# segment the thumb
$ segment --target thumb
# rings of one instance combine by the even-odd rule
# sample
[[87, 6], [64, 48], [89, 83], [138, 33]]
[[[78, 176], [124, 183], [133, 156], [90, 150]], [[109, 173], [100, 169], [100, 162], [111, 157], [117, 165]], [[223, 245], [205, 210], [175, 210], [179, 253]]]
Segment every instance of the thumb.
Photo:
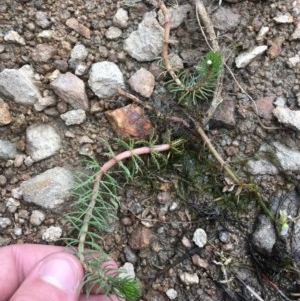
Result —
[[79, 297], [80, 284], [83, 278], [83, 272], [82, 265], [74, 255], [63, 252], [56, 252], [46, 257], [37, 264], [15, 293], [11, 298], [10, 301], [66, 301], [77, 301]]

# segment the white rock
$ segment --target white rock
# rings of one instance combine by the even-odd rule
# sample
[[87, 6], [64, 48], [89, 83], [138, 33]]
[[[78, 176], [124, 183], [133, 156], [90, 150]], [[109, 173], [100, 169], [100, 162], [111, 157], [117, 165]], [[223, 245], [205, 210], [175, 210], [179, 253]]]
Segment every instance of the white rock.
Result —
[[11, 220], [8, 218], [4, 217], [0, 217], [0, 228], [2, 228], [2, 229], [7, 227], [11, 225]]
[[5, 140], [0, 140], [0, 159], [6, 160], [10, 159], [14, 159], [16, 157], [17, 153], [16, 146], [15, 144]]
[[279, 173], [278, 169], [272, 164], [268, 161], [264, 159], [261, 159], [257, 160], [249, 160], [247, 163], [247, 169], [245, 169], [253, 175], [267, 175], [265, 174], [271, 175], [275, 175]]
[[88, 52], [85, 46], [81, 44], [76, 44], [78, 45], [75, 45], [71, 52], [70, 57], [78, 61], [83, 61], [87, 58], [88, 54]]
[[166, 291], [167, 298], [168, 297], [171, 301], [172, 300], [176, 299], [178, 294], [177, 291], [172, 288]]
[[26, 65], [19, 69], [20, 70], [14, 69], [4, 69], [0, 74], [0, 96], [3, 95], [3, 96], [13, 100], [17, 103], [25, 105], [31, 105], [38, 101], [41, 96], [40, 93], [34, 84], [32, 79], [33, 75], [33, 71], [30, 66]]
[[22, 234], [22, 228], [18, 227], [17, 226], [14, 230], [14, 234], [17, 236], [21, 236]]
[[179, 275], [179, 276], [182, 282], [187, 285], [198, 284], [199, 282], [199, 278], [197, 274], [195, 273], [193, 274], [185, 272]]
[[262, 46], [257, 46], [250, 50], [239, 54], [236, 58], [235, 61], [237, 69], [238, 68], [244, 68], [254, 60], [264, 53], [267, 49], [268, 47], [264, 45]]
[[50, 227], [46, 229], [44, 233], [42, 235], [42, 239], [48, 242], [54, 242], [58, 240], [61, 237], [62, 233], [62, 229], [60, 227], [50, 226]]
[[279, 24], [292, 23], [293, 21], [293, 17], [290, 13], [286, 13], [286, 14], [278, 16], [272, 19], [277, 23]]
[[119, 276], [122, 278], [128, 277], [133, 278], [135, 278], [135, 273], [133, 264], [129, 262], [126, 262], [123, 266], [119, 268], [120, 274]]
[[289, 61], [290, 68], [291, 67], [296, 67], [298, 63], [299, 65], [300, 61], [300, 56], [298, 55], [295, 56], [288, 59]]
[[128, 25], [128, 13], [125, 9], [121, 8], [119, 8], [113, 18], [113, 24], [118, 27], [122, 28], [126, 28]]
[[36, 162], [52, 156], [58, 152], [61, 146], [61, 139], [57, 132], [56, 132], [55, 128], [50, 125], [46, 124], [34, 124], [26, 128], [26, 153]]
[[45, 171], [45, 172], [25, 181], [21, 183], [20, 188], [23, 194], [23, 200], [29, 203], [33, 203], [47, 209], [55, 209], [65, 201], [69, 197], [71, 189], [73, 188], [73, 172], [66, 168], [60, 167], [56, 167]]
[[11, 213], [15, 212], [20, 205], [20, 202], [16, 200], [13, 198], [9, 198], [6, 203], [6, 206], [9, 212]]
[[46, 39], [49, 40], [51, 39], [53, 35], [53, 31], [51, 30], [44, 30], [38, 34], [37, 37], [40, 38]]
[[99, 62], [92, 65], [89, 75], [89, 79], [88, 81], [89, 85], [95, 94], [100, 98], [108, 98], [112, 96], [116, 92], [118, 88], [122, 88], [125, 86], [123, 77], [122, 73], [119, 68], [115, 63], [107, 61], [102, 61], [104, 62]]
[[34, 105], [35, 110], [39, 112], [50, 106], [54, 106], [56, 103], [56, 98], [52, 95], [51, 95], [39, 99]]
[[205, 231], [201, 228], [199, 228], [194, 232], [193, 239], [193, 240], [198, 247], [202, 248], [207, 242], [207, 235]]
[[114, 26], [110, 26], [112, 27], [109, 27], [105, 33], [105, 37], [110, 40], [113, 40], [119, 38], [122, 34], [122, 30], [119, 28]]
[[273, 111], [274, 116], [278, 119], [279, 122], [289, 127], [297, 130], [300, 131], [300, 110], [296, 111], [291, 110], [287, 107], [276, 107]]
[[300, 152], [297, 150], [291, 149], [282, 144], [278, 142], [274, 142], [273, 145], [275, 148], [275, 156], [281, 168], [285, 171], [300, 171]]
[[83, 123], [86, 119], [86, 115], [84, 110], [78, 109], [80, 110], [72, 110], [60, 115], [60, 116], [64, 121], [67, 126], [72, 125], [79, 124]]
[[33, 210], [31, 215], [30, 218], [30, 223], [34, 226], [38, 226], [42, 224], [42, 223], [45, 219], [45, 215], [42, 211], [38, 210]]
[[291, 37], [292, 40], [296, 40], [300, 39], [300, 21], [297, 25], [297, 26]]
[[138, 61], [151, 61], [155, 59], [160, 56], [163, 44], [163, 35], [164, 29], [161, 27], [156, 18], [156, 13], [153, 11], [145, 14], [143, 20], [139, 25], [137, 30], [131, 33], [128, 38], [124, 42], [124, 49], [127, 53]]
[[4, 35], [4, 40], [8, 42], [17, 43], [15, 44], [25, 45], [26, 43], [25, 44], [25, 39], [19, 35], [16, 31], [10, 30], [12, 31], [10, 31]]
[[257, 41], [262, 41], [268, 32], [269, 31], [269, 27], [265, 26], [263, 26], [259, 31], [256, 38]]

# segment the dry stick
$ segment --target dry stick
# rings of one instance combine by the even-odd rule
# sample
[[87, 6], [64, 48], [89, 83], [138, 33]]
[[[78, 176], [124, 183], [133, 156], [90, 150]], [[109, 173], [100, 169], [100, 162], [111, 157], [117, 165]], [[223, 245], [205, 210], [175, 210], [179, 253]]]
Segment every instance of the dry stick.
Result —
[[[220, 52], [220, 48], [214, 30], [212, 23], [209, 17], [202, 0], [195, 0], [196, 6], [196, 14], [199, 26], [208, 46], [215, 52]], [[223, 79], [224, 72], [222, 67], [219, 75], [217, 81], [217, 85], [210, 107], [206, 113], [206, 117], [202, 120], [205, 127], [213, 115], [217, 108], [223, 101], [221, 94], [222, 93]], [[208, 40], [206, 36], [200, 21], [202, 22], [208, 34], [210, 42]], [[200, 20], [198, 19], [200, 15]]]
[[112, 158], [103, 165], [97, 173], [94, 182], [92, 192], [91, 200], [88, 207], [87, 211], [85, 214], [81, 231], [79, 238], [78, 251], [79, 255], [78, 256], [84, 267], [87, 271], [92, 272], [91, 270], [85, 262], [84, 247], [87, 234], [88, 233], [89, 223], [93, 215], [93, 211], [95, 207], [98, 193], [99, 186], [103, 176], [106, 173], [119, 162], [123, 160], [131, 157], [136, 156], [157, 152], [161, 152], [166, 151], [171, 149], [172, 145], [171, 143], [167, 144], [163, 144], [150, 147], [142, 147], [131, 150], [125, 151], [119, 154]]

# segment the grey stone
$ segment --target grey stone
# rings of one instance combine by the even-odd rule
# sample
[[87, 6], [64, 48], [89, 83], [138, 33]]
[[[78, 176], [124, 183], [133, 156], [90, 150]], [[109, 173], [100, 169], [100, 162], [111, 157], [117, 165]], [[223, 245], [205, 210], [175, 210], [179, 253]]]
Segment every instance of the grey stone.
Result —
[[64, 101], [69, 104], [75, 109], [88, 110], [89, 106], [88, 99], [85, 90], [85, 86], [83, 81], [75, 75], [69, 72], [65, 74], [61, 74], [58, 78], [51, 82], [50, 86], [59, 97]]
[[109, 27], [105, 33], [105, 37], [110, 40], [113, 40], [119, 38], [122, 34], [122, 30], [119, 28], [114, 26], [110, 26], [112, 27]]
[[40, 92], [38, 90], [30, 77], [27, 69], [30, 69], [30, 67], [26, 65], [19, 69], [20, 70], [14, 69], [4, 69], [0, 74], [0, 96], [13, 100], [17, 103], [25, 105], [31, 105], [38, 101], [39, 98], [41, 98]]
[[234, 13], [231, 9], [222, 7], [221, 5], [212, 15], [212, 19], [214, 27], [219, 30], [223, 31], [227, 31], [234, 30], [239, 24], [242, 18], [240, 14], [238, 14]]
[[240, 53], [236, 58], [235, 61], [237, 69], [238, 68], [244, 68], [254, 60], [263, 54], [268, 48], [268, 47], [264, 45], [262, 46], [257, 46], [250, 50], [245, 52]]
[[38, 226], [42, 224], [42, 223], [45, 219], [45, 213], [39, 210], [33, 210], [31, 215], [30, 218], [30, 223], [34, 226]]
[[128, 25], [128, 13], [125, 9], [121, 8], [119, 8], [113, 18], [113, 24], [121, 28], [126, 28]]
[[156, 13], [152, 11], [145, 14], [142, 21], [139, 25], [137, 30], [131, 33], [124, 43], [124, 49], [128, 54], [134, 58], [139, 61], [151, 61], [157, 58], [160, 54], [162, 50], [163, 42], [163, 34], [164, 30], [159, 24], [156, 18]]
[[276, 232], [270, 219], [264, 215], [260, 215], [262, 216], [259, 216], [257, 225], [252, 237], [252, 242], [260, 251], [265, 252], [270, 255], [272, 253], [272, 249], [276, 241]]
[[267, 175], [265, 174], [271, 175], [275, 175], [279, 173], [278, 169], [272, 164], [268, 161], [264, 159], [260, 159], [258, 160], [250, 160], [247, 162], [246, 169], [249, 172], [253, 175]]
[[278, 142], [274, 142], [273, 145], [275, 148], [275, 157], [276, 157], [281, 168], [285, 171], [300, 171], [300, 152], [296, 150], [291, 149], [282, 144]]
[[9, 159], [13, 159], [16, 157], [17, 153], [16, 146], [15, 144], [5, 140], [0, 140], [0, 159], [8, 160]]
[[41, 174], [36, 176], [21, 183], [20, 188], [23, 194], [23, 200], [29, 203], [33, 203], [46, 209], [55, 209], [59, 208], [58, 206], [63, 204], [66, 198], [69, 197], [70, 192], [73, 187], [73, 172], [67, 168], [59, 167], [54, 168], [50, 169]]
[[274, 116], [278, 119], [279, 122], [289, 127], [297, 130], [300, 131], [300, 110], [296, 111], [294, 111], [290, 109], [287, 107], [276, 107], [273, 111]]
[[0, 217], [0, 228], [2, 228], [2, 229], [7, 227], [11, 225], [11, 220], [8, 218], [4, 217]]
[[35, 19], [35, 23], [40, 27], [44, 29], [46, 29], [50, 27], [51, 25], [51, 23], [46, 12], [41, 11], [37, 11]]
[[20, 202], [19, 201], [14, 199], [15, 198], [9, 198], [6, 202], [6, 206], [8, 210], [10, 213], [14, 213], [20, 205]]
[[19, 35], [16, 31], [10, 30], [12, 31], [7, 32], [4, 36], [4, 40], [7, 42], [15, 43], [20, 45], [24, 45], [26, 44], [24, 38]]
[[125, 257], [128, 262], [135, 263], [137, 260], [137, 256], [132, 249], [128, 246], [127, 245], [124, 249], [124, 251]]
[[88, 54], [88, 52], [85, 46], [81, 44], [76, 44], [78, 45], [75, 45], [71, 52], [70, 57], [75, 60], [78, 61], [83, 61], [87, 58]]
[[46, 229], [42, 235], [42, 239], [48, 242], [54, 242], [58, 240], [61, 237], [62, 233], [62, 229], [60, 227], [50, 226], [50, 227]]
[[300, 39], [300, 23], [298, 23], [295, 30], [292, 35], [291, 38], [292, 40], [296, 40]]
[[92, 65], [89, 75], [89, 79], [88, 82], [90, 87], [96, 95], [100, 98], [108, 98], [112, 96], [116, 92], [118, 88], [122, 88], [125, 86], [123, 76], [120, 70], [116, 64], [108, 61], [102, 61], [104, 62], [99, 62]]
[[34, 124], [26, 128], [26, 153], [36, 162], [52, 156], [58, 152], [61, 146], [61, 139], [57, 132], [56, 132], [55, 128], [50, 125], [46, 124]]
[[72, 125], [79, 124], [83, 123], [86, 119], [86, 115], [84, 110], [79, 109], [77, 110], [72, 110], [60, 115], [60, 116], [64, 121], [67, 126]]
[[34, 50], [32, 54], [32, 59], [37, 63], [46, 63], [48, 62], [56, 55], [57, 51], [57, 47], [54, 46], [49, 44], [43, 43], [45, 44], [38, 44]]
[[154, 89], [155, 81], [155, 79], [152, 73], [143, 68], [140, 68], [139, 70], [134, 73], [131, 77], [128, 82], [132, 89], [144, 97], [150, 97]]
[[[187, 4], [185, 5], [180, 5], [168, 8], [169, 13], [170, 17], [170, 29], [174, 29], [178, 27], [186, 20], [187, 14], [187, 13], [191, 11], [192, 9], [191, 5]], [[159, 22], [163, 27], [164, 23], [164, 15], [162, 11], [160, 10], [158, 13], [158, 18]]]
[[277, 23], [280, 24], [293, 23], [293, 16], [291, 14], [287, 12], [286, 14], [282, 14], [272, 19]]
[[170, 290], [169, 288], [166, 292], [167, 297], [171, 300], [172, 300], [176, 299], [178, 294], [176, 290], [172, 288]]

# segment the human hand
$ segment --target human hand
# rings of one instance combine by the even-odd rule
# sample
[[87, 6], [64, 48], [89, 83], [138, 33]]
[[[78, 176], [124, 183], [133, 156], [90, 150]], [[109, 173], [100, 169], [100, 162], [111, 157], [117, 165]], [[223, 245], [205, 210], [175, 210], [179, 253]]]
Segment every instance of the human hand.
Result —
[[120, 300], [114, 296], [109, 297], [102, 295], [91, 295], [86, 299], [85, 295], [80, 293], [80, 285], [84, 275], [83, 269], [79, 260], [67, 249], [63, 247], [42, 245], [25, 244], [21, 245], [12, 245], [0, 248], [0, 301], [83, 301], [87, 300], [91, 301], [115, 301]]

